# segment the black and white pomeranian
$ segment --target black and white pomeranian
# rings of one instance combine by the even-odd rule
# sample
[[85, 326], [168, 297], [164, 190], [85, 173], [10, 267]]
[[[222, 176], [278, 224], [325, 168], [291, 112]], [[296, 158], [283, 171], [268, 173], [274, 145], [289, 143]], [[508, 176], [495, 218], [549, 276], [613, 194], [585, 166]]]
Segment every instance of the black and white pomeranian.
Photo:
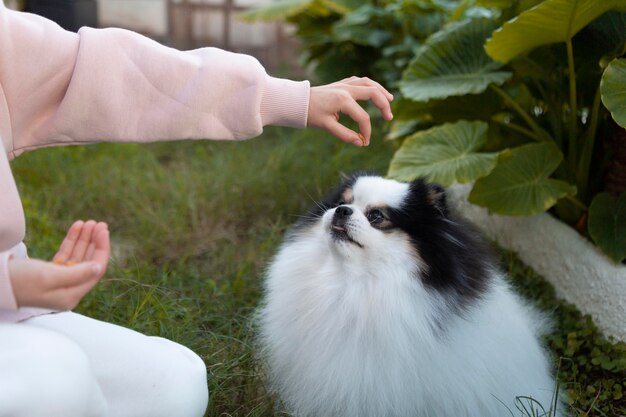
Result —
[[[289, 412], [301, 417], [504, 417], [519, 414], [517, 402], [525, 402], [526, 409], [549, 409], [554, 403], [555, 384], [550, 360], [539, 339], [546, 326], [546, 319], [511, 290], [482, 240], [449, 212], [443, 188], [420, 179], [408, 184], [361, 173], [353, 176], [293, 228], [268, 270], [264, 303], [259, 311], [261, 353], [267, 364], [271, 386], [280, 396]], [[563, 416], [560, 407], [549, 416]]]

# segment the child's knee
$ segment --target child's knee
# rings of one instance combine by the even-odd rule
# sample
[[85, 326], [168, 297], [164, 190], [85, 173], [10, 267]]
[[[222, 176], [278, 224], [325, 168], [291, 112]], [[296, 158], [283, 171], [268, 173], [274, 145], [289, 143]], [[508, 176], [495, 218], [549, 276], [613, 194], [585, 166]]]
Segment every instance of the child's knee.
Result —
[[154, 400], [160, 403], [159, 409], [164, 417], [175, 415], [183, 417], [200, 417], [204, 415], [208, 404], [208, 392], [206, 367], [204, 361], [195, 353], [183, 346], [165, 339], [153, 338], [166, 352], [166, 356], [160, 365], [163, 377], [159, 382], [162, 386], [160, 391], [165, 394]]
[[188, 411], [185, 415], [191, 416], [196, 416], [200, 417], [204, 415], [208, 404], [208, 391], [206, 366], [203, 360], [198, 356], [194, 354], [193, 359], [190, 359], [183, 369], [179, 370], [179, 384], [186, 385], [185, 389], [187, 393], [186, 397], [183, 401]]
[[10, 379], [0, 392], [0, 414], [16, 416], [38, 416], [42, 415], [71, 417], [76, 416], [105, 416], [106, 406], [103, 396], [94, 376], [88, 359], [80, 347], [70, 340], [49, 331], [44, 340], [24, 346], [9, 368], [3, 367], [4, 376]]

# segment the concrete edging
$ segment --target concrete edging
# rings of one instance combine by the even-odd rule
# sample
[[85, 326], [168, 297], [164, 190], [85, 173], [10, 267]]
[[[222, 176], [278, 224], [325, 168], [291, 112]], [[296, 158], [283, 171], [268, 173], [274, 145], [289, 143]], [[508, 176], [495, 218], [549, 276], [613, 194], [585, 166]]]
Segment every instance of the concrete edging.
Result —
[[496, 241], [505, 248], [516, 252], [521, 260], [547, 279], [556, 289], [557, 296], [576, 305], [583, 313], [591, 315], [594, 321], [605, 335], [611, 335], [619, 340], [626, 341], [626, 265], [617, 265], [604, 255], [591, 243], [581, 236], [574, 230], [546, 213], [527, 217], [514, 217], [489, 214], [488, 210], [469, 203], [467, 197], [471, 189], [471, 185], [452, 185], [448, 190], [448, 200], [450, 205], [457, 213], [471, 222], [488, 237]]

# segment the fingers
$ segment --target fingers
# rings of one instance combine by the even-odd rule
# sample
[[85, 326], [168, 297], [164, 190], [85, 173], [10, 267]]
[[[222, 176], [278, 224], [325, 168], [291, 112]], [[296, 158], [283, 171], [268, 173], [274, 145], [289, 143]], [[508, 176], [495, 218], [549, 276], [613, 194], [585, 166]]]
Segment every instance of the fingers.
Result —
[[353, 85], [359, 86], [374, 87], [382, 93], [390, 103], [394, 99], [393, 95], [380, 84], [372, 80], [367, 77], [358, 77], [354, 76], [349, 78], [342, 81], [348, 84]]
[[[11, 259], [8, 265], [9, 275], [16, 301], [20, 307], [39, 307], [66, 310], [75, 307], [83, 296], [99, 281], [103, 274], [103, 269], [101, 265], [95, 262], [84, 262], [71, 266], [61, 266], [53, 263], [35, 259]], [[101, 231], [98, 236], [103, 236]]]
[[[332, 121], [326, 126], [326, 130], [330, 133], [344, 142], [358, 146], [365, 146], [366, 142], [365, 138], [361, 135], [361, 136], [355, 132], [336, 121]], [[363, 139], [360, 138], [363, 137]]]
[[110, 257], [110, 240], [109, 233], [108, 229], [104, 228], [99, 230], [94, 239], [94, 249], [92, 254], [89, 260], [94, 263], [100, 266], [100, 275], [102, 276], [106, 270]]
[[88, 247], [91, 242], [94, 229], [97, 223], [92, 220], [88, 220], [84, 225], [77, 241], [73, 248], [72, 252], [69, 258], [69, 262], [80, 263], [85, 259], [85, 255]]
[[374, 105], [379, 109], [384, 119], [388, 121], [393, 119], [389, 97], [385, 95], [386, 90], [371, 86], [352, 86], [348, 88], [351, 95], [355, 100], [371, 100]]
[[52, 283], [49, 289], [47, 298], [54, 299], [60, 309], [73, 309], [87, 293], [96, 285], [103, 274], [101, 266], [93, 262], [84, 262], [70, 267], [66, 267], [53, 265], [57, 269], [55, 275], [57, 275], [48, 281]]
[[93, 260], [94, 253], [96, 249], [97, 242], [100, 242], [100, 247], [104, 243], [103, 239], [98, 237], [100, 234], [106, 231], [107, 233], [107, 240], [106, 244], [108, 245], [108, 226], [105, 222], [100, 222], [96, 224], [92, 233], [92, 238], [87, 248], [85, 255], [85, 260]]
[[[365, 146], [369, 145], [371, 134], [371, 123], [369, 115], [356, 101], [371, 101], [380, 111], [384, 119], [389, 120], [393, 118], [390, 103], [394, 96], [378, 83], [367, 78], [352, 77], [326, 86], [312, 87], [310, 96], [308, 126], [323, 128], [343, 141], [358, 146]], [[337, 113], [344, 113], [357, 123], [360, 133], [354, 132], [338, 123]]]
[[62, 301], [65, 308], [70, 309], [75, 307], [85, 294], [95, 286], [106, 270], [110, 255], [110, 241], [107, 223], [99, 222], [92, 226], [88, 242], [81, 259], [81, 253], [85, 241], [83, 233], [89, 222], [84, 227], [75, 246], [71, 259], [75, 256], [79, 263], [70, 267], [53, 265], [56, 276], [50, 280], [53, 284], [51, 291], [58, 293], [55, 297]]
[[[390, 103], [393, 101], [393, 95], [378, 83], [366, 77], [351, 77], [340, 82], [337, 84], [344, 84], [346, 89], [354, 100], [371, 100], [380, 111], [384, 119], [388, 121], [392, 120], [393, 116]], [[368, 137], [368, 144], [369, 142], [369, 136], [365, 135]], [[361, 133], [366, 134], [362, 130]]]
[[358, 124], [363, 140], [354, 132], [348, 129], [351, 133], [349, 140], [349, 142], [358, 145], [365, 146], [369, 145], [371, 134], [371, 123], [369, 114], [355, 101], [349, 99], [341, 109], [341, 112], [347, 115], [354, 120]]
[[42, 276], [42, 288], [48, 293], [55, 291], [66, 291], [78, 286], [89, 285], [93, 286], [99, 279], [102, 275], [102, 266], [93, 262], [84, 262], [71, 266], [63, 266], [42, 262], [43, 266], [39, 267], [38, 273]]
[[[75, 264], [88, 260], [92, 260], [97, 249], [100, 249], [99, 256], [101, 259], [103, 253], [110, 254], [108, 234], [108, 225], [103, 222], [96, 222], [92, 220], [85, 222], [78, 220], [69, 229], [66, 237], [62, 243], [59, 250], [53, 259], [53, 262], [60, 265]], [[96, 237], [106, 231], [106, 233], [99, 239]], [[106, 251], [102, 252], [103, 245], [106, 245]], [[103, 268], [107, 266], [104, 263]]]
[[65, 264], [69, 259], [73, 251], [75, 245], [81, 233], [84, 223], [83, 221], [79, 220], [72, 224], [58, 251], [53, 258], [53, 262], [59, 264]]

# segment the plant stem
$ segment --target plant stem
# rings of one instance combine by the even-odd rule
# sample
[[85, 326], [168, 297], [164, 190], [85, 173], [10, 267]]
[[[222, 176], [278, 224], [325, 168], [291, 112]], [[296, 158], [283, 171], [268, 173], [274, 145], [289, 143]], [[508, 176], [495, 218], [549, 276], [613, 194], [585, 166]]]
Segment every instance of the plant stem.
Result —
[[569, 160], [573, 169], [577, 159], [577, 148], [576, 144], [577, 134], [577, 100], [576, 83], [573, 50], [571, 39], [567, 39], [566, 43], [568, 64], [569, 88], [570, 111], [569, 120]]
[[586, 134], [583, 138], [584, 141], [581, 147], [581, 153], [576, 172], [576, 184], [579, 190], [578, 194], [584, 201], [587, 197], [587, 195], [589, 180], [589, 172], [595, 141], [599, 116], [601, 100], [601, 95], [600, 88], [598, 85], [592, 107], [589, 128]]
[[552, 128], [552, 135], [558, 147], [562, 150], [562, 122], [559, 116], [558, 111], [561, 107], [557, 103], [553, 97], [547, 93], [540, 80], [533, 78], [532, 81], [535, 86], [540, 93], [543, 99], [548, 105], [548, 110], [547, 114]]
[[587, 133], [589, 139], [594, 140], [596, 135], [597, 128], [600, 108], [601, 100], [601, 92], [599, 84], [594, 98], [592, 109], [589, 129]]
[[498, 120], [496, 120], [492, 118], [491, 121], [501, 126], [505, 127], [522, 134], [532, 139], [537, 141], [541, 141], [542, 140], [536, 136], [532, 131], [523, 127], [513, 123], [509, 123]]
[[564, 197], [579, 208], [585, 211], [589, 210], [588, 209], [588, 208], [585, 204], [578, 200], [575, 196], [568, 195]]
[[513, 99], [504, 91], [500, 88], [494, 84], [490, 84], [490, 88], [498, 94], [505, 102], [508, 105], [519, 114], [533, 131], [536, 134], [532, 137], [538, 141], [546, 141], [546, 134], [525, 110]]

